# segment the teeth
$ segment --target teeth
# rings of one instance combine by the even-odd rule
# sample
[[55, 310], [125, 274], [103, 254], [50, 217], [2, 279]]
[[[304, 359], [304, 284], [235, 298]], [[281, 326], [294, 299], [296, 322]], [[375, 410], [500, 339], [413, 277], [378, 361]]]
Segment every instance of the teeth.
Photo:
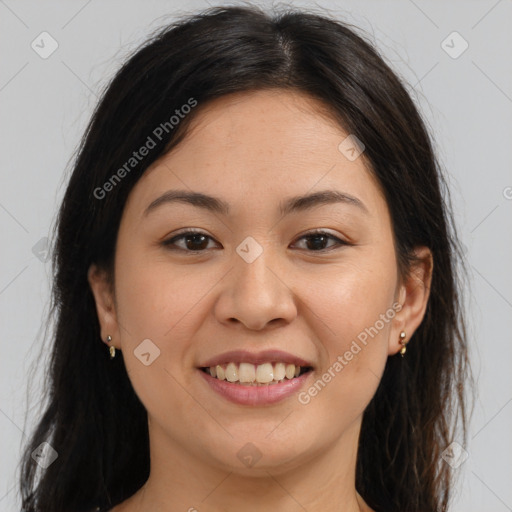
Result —
[[240, 363], [239, 368], [239, 381], [242, 383], [250, 383], [256, 381], [256, 372], [255, 368], [253, 364], [244, 363]]
[[[225, 379], [225, 372], [222, 366], [218, 365], [215, 368], [214, 366], [214, 370], [218, 379], [223, 380]], [[214, 376], [211, 371], [211, 367], [210, 369], [210, 373], [213, 377]]]
[[234, 363], [229, 363], [226, 368], [225, 373], [226, 379], [230, 382], [235, 382], [239, 380], [238, 369], [236, 364]]
[[274, 379], [277, 381], [283, 380], [285, 377], [285, 364], [283, 363], [276, 363], [274, 366]]
[[271, 363], [265, 363], [258, 366], [256, 370], [256, 381], [260, 383], [266, 383], [271, 382], [274, 378], [274, 373], [273, 367]]
[[291, 364], [287, 364], [285, 370], [285, 372], [286, 378], [291, 379], [294, 377], [295, 373], [295, 365]]
[[226, 380], [230, 382], [238, 382], [245, 385], [272, 384], [283, 381], [285, 379], [291, 379], [300, 375], [301, 367], [293, 364], [287, 364], [280, 362], [273, 364], [269, 362], [264, 364], [256, 365], [249, 363], [243, 363], [237, 364], [232, 362], [224, 366], [220, 365], [209, 367], [207, 370], [211, 376], [221, 380]]

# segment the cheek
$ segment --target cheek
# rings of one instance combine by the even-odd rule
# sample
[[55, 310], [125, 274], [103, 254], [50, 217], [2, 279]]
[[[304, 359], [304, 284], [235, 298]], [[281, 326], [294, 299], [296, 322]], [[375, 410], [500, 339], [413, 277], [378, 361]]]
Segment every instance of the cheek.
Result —
[[[118, 317], [121, 328], [121, 342], [124, 361], [131, 383], [137, 395], [150, 415], [161, 420], [169, 416], [187, 417], [186, 405], [190, 406], [187, 394], [183, 387], [184, 383], [182, 372], [185, 365], [192, 364], [188, 357], [188, 347], [193, 334], [190, 322], [194, 316], [195, 307], [203, 294], [196, 271], [195, 278], [189, 269], [183, 272], [172, 271], [169, 265], [154, 261], [150, 263], [136, 258], [127, 257], [119, 262], [116, 289], [118, 296]], [[139, 349], [142, 341], [148, 339], [152, 341], [148, 348], [150, 364], [146, 365]]]
[[[394, 261], [390, 259], [389, 264], [382, 258], [381, 262], [370, 259], [365, 259], [362, 254], [360, 258], [354, 257], [352, 262], [348, 262], [338, 268], [331, 271], [320, 282], [316, 281], [315, 289], [307, 294], [315, 307], [315, 311], [330, 329], [334, 343], [336, 339], [342, 344], [348, 340], [354, 338], [361, 332], [373, 325], [379, 320], [381, 314], [385, 314], [393, 304], [397, 276]], [[379, 331], [383, 329], [379, 322]], [[311, 282], [309, 286], [311, 291]]]
[[208, 277], [195, 271], [192, 266], [174, 268], [168, 262], [156, 260], [151, 261], [132, 255], [119, 262], [118, 272], [119, 278], [116, 284], [116, 291], [118, 295], [118, 316], [120, 321], [126, 325], [130, 338], [154, 338], [162, 341], [173, 336], [173, 332], [187, 322], [187, 316], [191, 315], [194, 307], [198, 304], [208, 288]]
[[[357, 264], [345, 266], [336, 279], [325, 280], [323, 287], [318, 287], [310, 295], [310, 307], [317, 315], [318, 328], [324, 335], [321, 339], [322, 347], [325, 352], [325, 363], [318, 376], [329, 390], [325, 395], [330, 397], [325, 403], [343, 404], [345, 414], [352, 408], [355, 415], [360, 414], [377, 389], [387, 360], [389, 332], [396, 312], [393, 308], [396, 279], [396, 272], [393, 261], [390, 265], [373, 263], [365, 266], [363, 257]], [[320, 394], [323, 384], [319, 382], [311, 392]]]

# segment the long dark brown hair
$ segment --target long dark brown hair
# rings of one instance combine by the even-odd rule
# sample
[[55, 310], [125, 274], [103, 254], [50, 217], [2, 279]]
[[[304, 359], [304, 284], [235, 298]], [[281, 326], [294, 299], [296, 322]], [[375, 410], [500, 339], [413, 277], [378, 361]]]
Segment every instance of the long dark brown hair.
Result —
[[[454, 441], [465, 444], [468, 422], [466, 388], [471, 378], [460, 285], [461, 251], [453, 220], [448, 190], [426, 126], [402, 83], [370, 42], [359, 30], [325, 15], [288, 8], [270, 13], [249, 5], [241, 7], [218, 7], [185, 17], [152, 35], [123, 65], [103, 93], [80, 144], [56, 222], [51, 259], [55, 274], [49, 320], [54, 322], [45, 399], [39, 422], [26, 446], [21, 465], [20, 491], [25, 512], [79, 512], [112, 507], [135, 493], [148, 478], [150, 469], [147, 413], [132, 388], [121, 355], [110, 361], [102, 341], [94, 301], [86, 275], [92, 262], [112, 273], [117, 232], [128, 194], [147, 168], [157, 159], [180, 143], [195, 112], [209, 101], [231, 93], [276, 87], [303, 92], [323, 102], [343, 129], [364, 141], [367, 164], [383, 189], [391, 216], [400, 276], [407, 276], [415, 246], [428, 246], [433, 253], [434, 269], [426, 314], [408, 346], [406, 357], [390, 356], [377, 392], [364, 413], [358, 450], [355, 488], [376, 512], [439, 512], [448, 509], [454, 473], [441, 454]], [[156, 146], [101, 199], [98, 191], [146, 141], [149, 135], [192, 97], [198, 104], [174, 129], [163, 130]], [[59, 455], [47, 469], [40, 471], [30, 454], [46, 440]]]

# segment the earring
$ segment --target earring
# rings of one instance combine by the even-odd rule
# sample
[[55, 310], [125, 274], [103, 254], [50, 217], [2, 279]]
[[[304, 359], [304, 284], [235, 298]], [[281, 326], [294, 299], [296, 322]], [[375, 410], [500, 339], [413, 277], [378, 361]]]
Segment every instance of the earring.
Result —
[[402, 357], [403, 357], [406, 352], [406, 348], [407, 342], [405, 341], [406, 335], [405, 331], [401, 331], [400, 336], [400, 343], [402, 346], [401, 350], [400, 348], [400, 353]]
[[[110, 346], [109, 350], [110, 352], [110, 359], [113, 359], [115, 356], [116, 351], [114, 346]], [[107, 343], [110, 343], [112, 340], [112, 338], [109, 334], [107, 337]]]

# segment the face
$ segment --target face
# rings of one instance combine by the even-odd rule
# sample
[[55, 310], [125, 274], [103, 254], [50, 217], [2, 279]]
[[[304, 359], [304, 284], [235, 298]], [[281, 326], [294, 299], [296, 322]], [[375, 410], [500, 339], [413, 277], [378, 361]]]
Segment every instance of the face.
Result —
[[[230, 471], [248, 472], [245, 455], [261, 457], [257, 468], [279, 471], [298, 465], [342, 443], [360, 422], [361, 415], [377, 389], [388, 356], [399, 351], [399, 333], [404, 328], [410, 336], [421, 320], [426, 297], [408, 294], [407, 285], [399, 285], [391, 222], [385, 199], [364, 160], [338, 148], [349, 134], [322, 113], [322, 105], [301, 93], [273, 90], [224, 96], [199, 110], [184, 141], [148, 169], [130, 194], [123, 213], [116, 246], [114, 295], [109, 297], [91, 269], [90, 280], [96, 299], [103, 340], [110, 333], [114, 345], [121, 350], [132, 385], [148, 412], [151, 436], [175, 452]], [[235, 380], [278, 380], [292, 363], [312, 369], [276, 384], [246, 385]], [[216, 197], [218, 202], [211, 200], [161, 199], [170, 190]], [[215, 366], [217, 377], [208, 376], [202, 367]]]

